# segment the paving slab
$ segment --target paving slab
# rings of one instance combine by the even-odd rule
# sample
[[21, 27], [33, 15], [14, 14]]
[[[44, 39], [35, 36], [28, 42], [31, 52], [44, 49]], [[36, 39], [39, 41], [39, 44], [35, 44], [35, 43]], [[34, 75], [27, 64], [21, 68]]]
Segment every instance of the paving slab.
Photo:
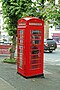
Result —
[[3, 79], [1, 77], [0, 79], [0, 90], [16, 90], [16, 89]]

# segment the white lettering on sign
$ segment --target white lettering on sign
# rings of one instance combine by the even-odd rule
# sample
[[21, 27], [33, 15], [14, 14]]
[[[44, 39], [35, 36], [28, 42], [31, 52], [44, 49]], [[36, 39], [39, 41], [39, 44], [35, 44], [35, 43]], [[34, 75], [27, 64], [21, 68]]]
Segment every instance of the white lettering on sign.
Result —
[[16, 28], [26, 28], [26, 26], [19, 26]]
[[29, 25], [40, 26], [42, 26], [42, 23], [35, 23], [31, 22], [30, 24], [29, 22]]
[[23, 22], [22, 23], [18, 23], [19, 26], [23, 26], [27, 24]]
[[18, 23], [18, 27], [16, 28], [26, 28], [26, 23], [22, 22], [20, 23]]

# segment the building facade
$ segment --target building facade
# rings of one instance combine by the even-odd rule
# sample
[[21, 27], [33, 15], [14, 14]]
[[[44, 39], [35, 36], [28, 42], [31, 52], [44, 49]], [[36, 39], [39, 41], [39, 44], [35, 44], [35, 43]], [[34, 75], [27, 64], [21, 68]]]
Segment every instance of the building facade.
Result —
[[53, 38], [56, 42], [58, 47], [60, 47], [60, 26], [56, 25], [56, 27], [54, 26], [51, 27], [53, 28], [49, 28], [49, 38]]
[[[7, 32], [3, 29], [3, 23], [4, 23], [3, 19], [2, 15], [3, 17], [2, 13], [1, 2], [0, 4], [0, 42], [8, 43], [10, 43], [10, 37]], [[0, 44], [1, 44], [2, 43], [0, 43]]]

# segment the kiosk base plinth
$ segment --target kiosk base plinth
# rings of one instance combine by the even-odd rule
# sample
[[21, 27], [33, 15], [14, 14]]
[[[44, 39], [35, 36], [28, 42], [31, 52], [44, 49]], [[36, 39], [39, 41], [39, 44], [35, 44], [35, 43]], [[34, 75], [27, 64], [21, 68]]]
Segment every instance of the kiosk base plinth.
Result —
[[33, 78], [37, 77], [38, 79], [38, 77], [42, 78], [46, 78], [44, 76], [44, 74], [40, 74], [32, 76], [25, 76], [18, 72], [17, 73], [27, 79], [29, 78]]

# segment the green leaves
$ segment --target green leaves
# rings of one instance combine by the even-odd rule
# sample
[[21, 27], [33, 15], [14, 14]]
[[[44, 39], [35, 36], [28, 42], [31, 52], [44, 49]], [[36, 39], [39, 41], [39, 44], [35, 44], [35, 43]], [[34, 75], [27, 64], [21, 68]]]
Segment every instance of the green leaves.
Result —
[[[31, 15], [29, 12], [30, 8], [31, 10], [32, 1], [30, 0], [1, 0], [2, 4], [2, 8], [4, 20], [4, 25], [5, 23], [6, 28], [5, 28], [10, 36], [14, 36], [12, 35], [16, 34], [17, 27], [17, 23], [18, 19], [22, 18], [20, 17], [25, 17], [27, 15]], [[32, 13], [32, 10], [31, 11]], [[28, 12], [27, 13], [27, 11], [28, 11]]]
[[54, 24], [58, 23], [59, 25], [60, 21], [59, 19], [60, 17], [60, 6], [59, 5], [55, 5], [52, 3], [53, 4], [49, 3], [41, 10], [41, 15], [44, 20], [47, 21], [51, 21], [49, 20], [53, 21], [53, 25]]

